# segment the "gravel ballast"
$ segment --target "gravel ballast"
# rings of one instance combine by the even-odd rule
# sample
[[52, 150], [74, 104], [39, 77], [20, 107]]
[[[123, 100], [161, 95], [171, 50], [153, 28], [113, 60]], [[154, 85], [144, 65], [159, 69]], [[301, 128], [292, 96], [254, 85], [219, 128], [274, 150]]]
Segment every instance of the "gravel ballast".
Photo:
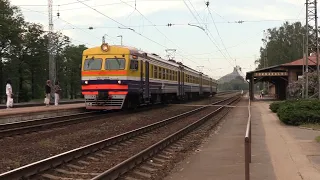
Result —
[[[0, 168], [0, 173], [8, 171], [39, 160], [67, 151], [101, 140], [153, 123], [175, 115], [177, 115], [199, 107], [188, 107], [176, 105], [170, 105], [166, 107], [158, 109], [154, 109], [133, 114], [128, 114], [118, 115], [115, 117], [110, 116], [99, 120], [76, 124], [69, 125], [64, 127], [56, 128], [24, 135], [0, 139], [0, 157], [1, 161]], [[208, 104], [212, 99], [206, 99], [188, 104]], [[221, 99], [226, 96], [216, 97], [212, 98], [214, 102]]]

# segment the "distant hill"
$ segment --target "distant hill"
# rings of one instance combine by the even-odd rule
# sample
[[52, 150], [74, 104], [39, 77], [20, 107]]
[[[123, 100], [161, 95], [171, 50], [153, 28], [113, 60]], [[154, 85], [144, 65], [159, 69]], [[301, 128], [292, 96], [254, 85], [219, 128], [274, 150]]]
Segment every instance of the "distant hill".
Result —
[[230, 73], [224, 76], [219, 79], [218, 80], [218, 89], [219, 91], [230, 90], [247, 90], [249, 86], [248, 85], [248, 84], [240, 73], [241, 72], [241, 68], [238, 66], [234, 68], [233, 72]]
[[234, 68], [233, 72], [230, 73], [224, 76], [219, 79], [218, 78], [218, 83], [221, 84], [227, 83], [233, 80], [238, 79], [244, 81], [245, 81], [244, 79], [239, 72], [240, 70], [241, 72], [241, 68], [238, 66]]

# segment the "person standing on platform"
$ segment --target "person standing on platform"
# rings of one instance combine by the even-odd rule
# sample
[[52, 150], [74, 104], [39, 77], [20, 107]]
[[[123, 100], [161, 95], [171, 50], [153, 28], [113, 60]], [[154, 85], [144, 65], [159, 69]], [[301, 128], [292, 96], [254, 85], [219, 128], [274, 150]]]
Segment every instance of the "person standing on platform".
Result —
[[8, 109], [12, 107], [13, 107], [13, 102], [12, 95], [13, 95], [12, 91], [13, 93], [12, 88], [11, 81], [9, 78], [6, 83], [6, 90], [7, 100], [6, 104], [7, 108]]
[[56, 81], [54, 89], [55, 91], [55, 106], [58, 106], [58, 101], [59, 103], [61, 89], [59, 85], [59, 83], [60, 82]]
[[46, 97], [44, 103], [47, 105], [45, 106], [49, 106], [50, 102], [50, 98], [51, 88], [51, 83], [50, 85], [51, 81], [49, 80], [48, 79], [45, 87], [45, 89]]

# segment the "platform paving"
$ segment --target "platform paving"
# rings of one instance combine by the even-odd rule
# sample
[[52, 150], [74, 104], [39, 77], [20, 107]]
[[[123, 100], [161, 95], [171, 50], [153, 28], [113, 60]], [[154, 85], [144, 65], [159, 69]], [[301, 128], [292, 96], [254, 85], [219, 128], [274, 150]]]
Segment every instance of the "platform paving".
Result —
[[85, 104], [83, 103], [78, 103], [76, 104], [69, 104], [54, 106], [49, 106], [47, 107], [44, 105], [40, 107], [25, 107], [21, 108], [1, 109], [0, 112], [0, 124], [17, 122], [22, 121], [24, 121], [34, 119], [46, 118], [50, 117], [67, 115], [74, 114], [82, 112], [84, 112], [85, 108]]
[[[280, 122], [276, 114], [269, 111], [269, 102], [252, 102], [253, 122], [256, 123], [258, 127], [261, 119], [265, 133], [265, 137], [267, 148], [271, 158], [271, 161], [277, 180], [320, 180], [320, 144], [315, 141], [315, 137], [320, 135], [320, 131], [316, 131], [297, 128], [299, 127], [286, 126]], [[259, 154], [257, 153], [257, 149], [255, 146], [254, 149], [253, 165], [257, 163]], [[253, 167], [253, 176], [256, 175]], [[257, 138], [254, 136], [253, 142]], [[252, 129], [258, 129], [256, 127]]]
[[[164, 179], [169, 180], [240, 180], [244, 179], [244, 137], [248, 115], [248, 110], [244, 107], [236, 107], [224, 118], [221, 129], [217, 132], [213, 132], [204, 142], [199, 149], [199, 152], [195, 152], [180, 163], [177, 166], [173, 172]], [[245, 98], [236, 105], [243, 106], [248, 105], [248, 98]]]
[[[256, 101], [252, 103], [251, 111], [252, 119], [252, 162], [250, 165], [250, 180], [320, 180], [320, 144], [315, 141], [315, 137], [320, 135], [320, 131], [302, 129], [298, 127], [287, 126], [281, 123], [276, 114], [271, 112], [269, 109], [270, 102]], [[164, 180], [244, 180], [244, 148], [243, 139], [247, 115], [246, 109], [238, 107], [233, 109], [225, 118], [222, 127], [218, 133], [214, 132], [201, 146], [199, 152], [195, 152], [180, 163], [177, 166]], [[242, 100], [238, 105], [244, 106], [248, 101]]]
[[[315, 137], [320, 135], [320, 131], [302, 129], [298, 127], [288, 126], [281, 123], [276, 114], [271, 112], [269, 109], [270, 102], [260, 101], [254, 101], [251, 106], [252, 124], [252, 162], [250, 165], [250, 180], [320, 180], [320, 144], [315, 141]], [[244, 180], [244, 135], [247, 118], [247, 109], [239, 107], [232, 110], [225, 118], [221, 128], [219, 132], [214, 132], [201, 144], [199, 152], [195, 152], [180, 163], [176, 167], [164, 180]], [[247, 105], [247, 100], [243, 100], [237, 105], [242, 106]]]

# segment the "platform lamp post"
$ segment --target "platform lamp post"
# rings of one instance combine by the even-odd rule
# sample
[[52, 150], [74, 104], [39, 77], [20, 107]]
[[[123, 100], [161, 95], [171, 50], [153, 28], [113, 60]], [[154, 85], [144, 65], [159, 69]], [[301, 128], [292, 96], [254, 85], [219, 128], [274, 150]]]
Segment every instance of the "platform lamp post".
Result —
[[[302, 34], [302, 43], [303, 41], [302, 45], [303, 51], [302, 68], [302, 76], [304, 80], [305, 72], [304, 74], [305, 68], [305, 58], [306, 60], [305, 56], [306, 58], [305, 49], [305, 36], [306, 35]], [[302, 97], [304, 100], [305, 94], [305, 84], [303, 79], [302, 86]]]

